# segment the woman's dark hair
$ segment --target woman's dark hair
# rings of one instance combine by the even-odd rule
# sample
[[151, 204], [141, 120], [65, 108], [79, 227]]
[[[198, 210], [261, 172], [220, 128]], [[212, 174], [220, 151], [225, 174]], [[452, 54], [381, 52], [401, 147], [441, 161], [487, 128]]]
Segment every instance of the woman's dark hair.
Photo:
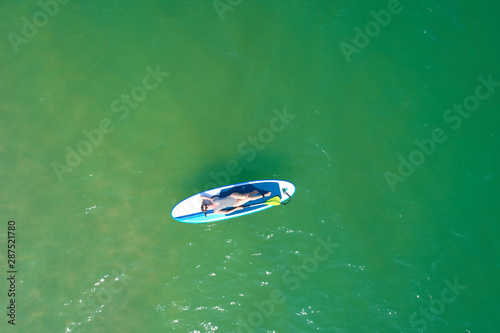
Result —
[[[201, 211], [205, 213], [205, 217], [207, 216], [208, 206], [204, 201], [203, 201], [201, 205]], [[219, 195], [215, 195], [210, 198], [220, 197], [219, 196]]]
[[201, 207], [201, 211], [204, 212], [205, 218], [207, 215], [207, 213], [208, 205], [204, 203], [202, 203]]

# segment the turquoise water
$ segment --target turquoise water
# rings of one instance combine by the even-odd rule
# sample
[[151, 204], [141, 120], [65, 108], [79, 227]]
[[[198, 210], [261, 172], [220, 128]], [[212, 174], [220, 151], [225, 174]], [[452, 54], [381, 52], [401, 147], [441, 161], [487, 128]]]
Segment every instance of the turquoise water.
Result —
[[[500, 39], [500, 3], [493, 1], [366, 1], [151, 1], [144, 4], [133, 1], [1, 2], [2, 32], [0, 97], [1, 279], [2, 332], [498, 332], [499, 234], [499, 171]], [[298, 187], [291, 204], [219, 223], [193, 225], [174, 222], [169, 213], [177, 202], [207, 188], [258, 179], [286, 179]], [[11, 286], [7, 251], [10, 220], [15, 222], [15, 297], [8, 296]], [[9, 300], [15, 300], [15, 326], [8, 323]]]

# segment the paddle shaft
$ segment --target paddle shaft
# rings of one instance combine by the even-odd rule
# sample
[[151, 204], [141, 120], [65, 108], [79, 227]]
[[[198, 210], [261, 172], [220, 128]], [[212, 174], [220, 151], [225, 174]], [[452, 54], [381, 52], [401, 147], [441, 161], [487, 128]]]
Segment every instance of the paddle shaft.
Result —
[[[257, 203], [249, 205], [239, 206], [240, 207], [247, 208], [256, 206], [261, 205], [270, 205], [268, 206], [275, 205], [280, 205], [281, 203], [279, 196], [274, 196], [265, 202]], [[196, 213], [186, 216], [184, 216], [184, 218], [188, 217], [191, 218], [200, 216], [205, 215], [209, 215], [214, 213], [214, 210], [210, 210], [206, 212], [207, 213], [203, 212]]]
[[248, 205], [241, 206], [239, 207], [247, 208], [259, 205], [273, 205], [272, 203], [264, 202], [260, 203], [259, 203]]

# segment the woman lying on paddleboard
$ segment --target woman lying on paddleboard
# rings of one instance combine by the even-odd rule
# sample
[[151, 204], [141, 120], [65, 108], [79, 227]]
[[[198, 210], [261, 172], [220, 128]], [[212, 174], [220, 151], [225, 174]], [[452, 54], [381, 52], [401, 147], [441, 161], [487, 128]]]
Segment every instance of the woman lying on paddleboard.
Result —
[[[244, 209], [243, 205], [250, 201], [259, 199], [270, 196], [272, 192], [267, 192], [263, 194], [258, 194], [257, 189], [251, 192], [246, 194], [237, 193], [233, 193], [226, 197], [221, 198], [217, 197], [211, 197], [201, 196], [202, 202], [201, 208], [202, 212], [205, 212], [205, 217], [208, 210], [213, 209], [215, 214], [229, 214], [235, 211]], [[210, 202], [209, 204], [205, 203], [205, 200]], [[227, 208], [231, 208], [230, 210], [223, 210]]]

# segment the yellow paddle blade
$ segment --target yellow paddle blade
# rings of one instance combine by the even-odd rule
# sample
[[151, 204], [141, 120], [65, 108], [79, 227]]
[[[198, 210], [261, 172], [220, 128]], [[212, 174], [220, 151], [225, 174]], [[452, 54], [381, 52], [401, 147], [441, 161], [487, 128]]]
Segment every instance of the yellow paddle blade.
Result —
[[267, 201], [262, 204], [273, 205], [280, 205], [281, 203], [279, 196], [274, 196], [276, 197], [273, 197]]

